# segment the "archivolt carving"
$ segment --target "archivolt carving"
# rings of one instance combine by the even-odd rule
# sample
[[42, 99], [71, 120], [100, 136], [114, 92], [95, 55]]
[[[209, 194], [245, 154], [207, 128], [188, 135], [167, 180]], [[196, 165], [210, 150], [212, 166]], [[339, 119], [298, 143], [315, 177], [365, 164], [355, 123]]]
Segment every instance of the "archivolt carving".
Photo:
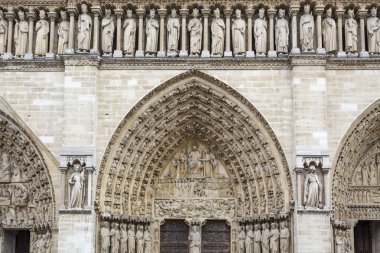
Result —
[[[289, 204], [293, 198], [290, 175], [283, 151], [268, 124], [254, 107], [234, 90], [217, 80], [199, 71], [190, 71], [173, 78], [154, 90], [141, 100], [127, 115], [122, 121], [111, 139], [102, 161], [97, 184], [96, 204], [99, 211], [132, 215], [153, 216], [152, 199], [162, 181], [161, 175], [184, 144], [193, 140], [204, 143], [218, 160], [222, 162], [234, 189], [236, 202], [236, 216], [243, 217], [257, 214], [287, 212], [290, 208]], [[179, 178], [174, 180], [187, 180]]]
[[365, 209], [372, 208], [378, 208], [380, 201], [379, 159], [380, 153], [380, 100], [378, 100], [361, 115], [350, 130], [346, 135], [339, 149], [339, 154], [335, 163], [334, 169], [333, 190], [333, 202], [335, 219], [344, 221], [351, 218], [358, 219], [366, 219], [370, 216]]

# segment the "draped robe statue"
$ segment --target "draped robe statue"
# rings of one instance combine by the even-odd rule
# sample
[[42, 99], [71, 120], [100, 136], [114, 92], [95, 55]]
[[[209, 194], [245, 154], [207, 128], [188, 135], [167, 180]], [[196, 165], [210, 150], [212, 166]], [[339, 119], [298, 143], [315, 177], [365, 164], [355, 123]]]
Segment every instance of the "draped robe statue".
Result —
[[245, 42], [245, 41], [246, 22], [241, 17], [241, 10], [237, 9], [236, 9], [235, 13], [237, 18], [233, 20], [232, 25], [232, 35], [233, 51], [234, 55], [244, 55], [246, 51]]
[[106, 8], [105, 12], [105, 16], [102, 20], [101, 24], [102, 30], [102, 48], [103, 54], [108, 54], [106, 55], [112, 54], [113, 48], [113, 42], [115, 27], [114, 21], [112, 17], [111, 16], [111, 10]]
[[37, 21], [35, 28], [36, 32], [35, 54], [35, 55], [40, 56], [44, 56], [48, 52], [49, 30], [50, 32], [49, 23], [45, 18], [46, 18], [46, 14], [44, 10], [40, 10], [40, 19], [41, 20]]
[[151, 253], [152, 249], [151, 245], [152, 241], [152, 239], [150, 233], [150, 228], [148, 225], [145, 229], [144, 234], [144, 253]]
[[26, 22], [25, 20], [25, 16], [24, 12], [20, 11], [19, 10], [18, 15], [20, 20], [18, 21], [16, 20], [14, 35], [15, 49], [15, 56], [18, 57], [23, 57], [27, 51], [28, 39], [28, 33], [29, 29], [27, 20]]
[[146, 25], [146, 55], [149, 56], [153, 56], [157, 52], [158, 38], [159, 23], [158, 22], [155, 18], [155, 10], [151, 8], [150, 13], [150, 18], [147, 20]]
[[272, 223], [271, 226], [271, 230], [269, 235], [270, 239], [270, 252], [273, 253], [279, 253], [279, 243], [280, 233], [279, 231], [276, 223]]
[[344, 247], [343, 242], [343, 238], [342, 233], [344, 233], [340, 230], [336, 230], [335, 235], [335, 253], [344, 253], [343, 248]]
[[257, 224], [255, 225], [254, 226], [254, 234], [253, 251], [255, 253], [261, 253], [261, 233], [260, 226], [262, 225]]
[[127, 10], [127, 17], [124, 22], [123, 26], [124, 32], [124, 54], [128, 56], [133, 56], [133, 55], [135, 51], [136, 31], [136, 21], [132, 16], [132, 10]]
[[111, 253], [119, 253], [120, 245], [120, 240], [121, 236], [120, 235], [119, 224], [115, 222], [113, 223], [112, 224], [112, 228], [110, 232], [111, 238]]
[[288, 52], [288, 47], [289, 27], [288, 22], [284, 17], [285, 13], [285, 9], [279, 9], [278, 16], [275, 27], [275, 31], [276, 51], [280, 54], [287, 54]]
[[7, 33], [7, 26], [8, 26], [7, 22], [4, 18], [4, 15], [2, 10], [0, 10], [0, 55], [2, 55], [5, 53], [6, 53]]
[[77, 35], [78, 42], [78, 51], [81, 52], [86, 52], [90, 50], [91, 38], [92, 25], [92, 21], [91, 17], [87, 14], [88, 10], [88, 8], [86, 4], [82, 4], [81, 7], [82, 13], [78, 18], [78, 37]]
[[280, 235], [280, 252], [283, 253], [289, 253], [289, 243], [290, 233], [288, 228], [286, 222], [282, 222], [281, 224]]
[[310, 170], [306, 177], [304, 187], [304, 203], [307, 209], [308, 207], [315, 208], [319, 208], [319, 204], [321, 203], [322, 197], [322, 186], [317, 175], [315, 173], [315, 168], [314, 166], [310, 166], [309, 170]]
[[74, 171], [71, 175], [69, 179], [69, 184], [73, 186], [71, 186], [70, 198], [69, 207], [72, 208], [81, 208], [82, 202], [82, 193], [83, 183], [84, 179], [83, 172], [80, 171], [81, 168], [79, 164], [74, 164]]
[[302, 51], [311, 51], [313, 50], [314, 32], [314, 19], [313, 15], [310, 12], [310, 5], [306, 4], [304, 7], [304, 14], [301, 16], [300, 21], [300, 43], [302, 47]]
[[190, 249], [189, 253], [200, 253], [201, 243], [201, 237], [198, 226], [194, 226], [193, 225], [192, 230], [189, 235], [189, 244]]
[[127, 252], [128, 244], [128, 237], [127, 226], [124, 222], [120, 227], [120, 248], [122, 249], [122, 253], [126, 253]]
[[101, 225], [100, 233], [101, 241], [100, 249], [100, 253], [109, 253], [110, 243], [110, 237], [111, 235], [108, 222], [102, 222]]
[[220, 11], [217, 7], [214, 11], [215, 18], [213, 20], [211, 26], [212, 39], [212, 43], [211, 50], [212, 56], [222, 56], [224, 51], [224, 43], [225, 29], [225, 25], [224, 21], [220, 16]]
[[128, 229], [128, 253], [135, 253], [135, 245], [136, 245], [134, 226], [133, 224], [129, 224]]
[[68, 21], [67, 20], [67, 14], [65, 11], [61, 11], [61, 15], [62, 21], [59, 23], [58, 28], [58, 54], [64, 54], [66, 48], [68, 47], [69, 33], [70, 26]]
[[193, 8], [193, 17], [189, 22], [188, 26], [188, 30], [190, 33], [190, 55], [194, 55], [196, 56], [200, 55], [201, 50], [202, 28], [202, 23], [200, 19], [198, 18], [199, 12], [199, 10], [195, 8], [194, 10]]
[[253, 251], [253, 246], [254, 234], [252, 230], [252, 225], [247, 225], [246, 227], [246, 231], [245, 246], [245, 253], [252, 253]]
[[266, 55], [267, 51], [267, 32], [268, 26], [267, 22], [264, 17], [265, 11], [266, 10], [262, 8], [260, 9], [259, 10], [259, 18], [256, 19], [254, 23], [254, 31], [255, 43], [256, 51], [257, 55]]
[[239, 226], [238, 229], [239, 233], [238, 234], [238, 248], [237, 252], [240, 253], [245, 253], [245, 242], [246, 236], [244, 228], [244, 226]]
[[137, 228], [136, 236], [135, 234], [137, 244], [136, 251], [138, 253], [144, 253], [144, 239], [143, 226], [139, 225]]
[[372, 9], [371, 7], [371, 15], [372, 16], [367, 19], [367, 30], [368, 46], [368, 50], [370, 54], [376, 54], [380, 53], [380, 21], [378, 17], [377, 16], [377, 8], [373, 7]]
[[327, 17], [323, 20], [322, 24], [322, 28], [323, 42], [326, 52], [333, 52], [337, 50], [336, 28], [336, 23], [334, 19], [332, 17], [332, 10], [330, 7], [326, 12]]
[[180, 29], [180, 22], [178, 17], [177, 16], [177, 10], [173, 8], [172, 13], [167, 22], [167, 42], [168, 46], [167, 53], [168, 56], [177, 56], [178, 54], [179, 39]]
[[348, 17], [345, 22], [345, 39], [346, 51], [350, 53], [356, 53], [357, 51], [358, 37], [358, 26], [357, 21], [353, 18], [354, 16], [354, 11], [352, 10], [348, 10]]
[[270, 226], [266, 223], [265, 222], [262, 226], [262, 234], [261, 239], [262, 249], [262, 253], [268, 253], [270, 252], [269, 249], [270, 246], [269, 237], [270, 234], [268, 226]]

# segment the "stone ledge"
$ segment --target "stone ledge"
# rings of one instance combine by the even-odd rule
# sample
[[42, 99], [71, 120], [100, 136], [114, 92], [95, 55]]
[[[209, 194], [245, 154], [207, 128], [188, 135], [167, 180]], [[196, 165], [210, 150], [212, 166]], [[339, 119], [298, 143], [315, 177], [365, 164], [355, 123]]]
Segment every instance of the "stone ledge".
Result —
[[324, 214], [329, 215], [334, 210], [330, 209], [306, 209], [298, 207], [297, 209], [297, 213], [302, 214]]
[[92, 209], [59, 209], [59, 214], [92, 214]]
[[0, 72], [8, 71], [12, 71], [37, 72], [64, 72], [65, 68], [65, 66], [62, 60], [57, 59], [53, 60], [38, 59], [32, 60], [28, 60], [16, 59], [14, 60], [0, 60]]

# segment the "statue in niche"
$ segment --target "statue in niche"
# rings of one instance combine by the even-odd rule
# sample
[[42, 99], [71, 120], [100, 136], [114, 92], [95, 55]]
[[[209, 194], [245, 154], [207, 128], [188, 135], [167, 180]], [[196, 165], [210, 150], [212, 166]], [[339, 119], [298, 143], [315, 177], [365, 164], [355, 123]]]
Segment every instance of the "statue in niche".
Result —
[[144, 253], [144, 238], [143, 227], [142, 225], [138, 225], [137, 228], [136, 234], [135, 236], [137, 244], [136, 250], [138, 250], [135, 252], [140, 253]]
[[203, 166], [204, 176], [207, 177], [211, 177], [212, 169], [213, 171], [212, 167], [213, 167], [210, 154], [209, 153], [208, 149], [205, 149], [203, 153], [202, 159], [199, 159], [203, 162]]
[[260, 7], [259, 12], [259, 17], [255, 20], [254, 25], [255, 46], [257, 55], [261, 56], [265, 56], [267, 51], [267, 33], [268, 25], [264, 15], [265, 15], [265, 9]]
[[180, 168], [180, 157], [178, 157], [178, 154], [176, 154], [173, 159], [170, 167], [169, 173], [169, 177], [173, 178], [177, 178], [178, 177], [178, 173]]
[[244, 228], [244, 226], [239, 226], [238, 229], [238, 243], [237, 252], [240, 253], [245, 253], [245, 242], [246, 236]]
[[253, 252], [256, 253], [261, 253], [261, 229], [260, 231], [261, 225], [259, 224], [255, 224], [254, 227], [254, 231], [253, 248]]
[[267, 223], [263, 223], [262, 226], [262, 234], [261, 239], [262, 249], [262, 253], [269, 253], [270, 248], [270, 236], [269, 225]]
[[70, 25], [68, 21], [67, 20], [67, 14], [64, 10], [60, 12], [61, 16], [61, 20], [62, 19], [58, 26], [58, 49], [57, 51], [59, 55], [65, 53], [65, 49], [67, 49], [68, 48], [69, 34]]
[[337, 229], [335, 233], [335, 253], [344, 253], [343, 249], [344, 245], [343, 244], [343, 240], [342, 231], [338, 229]]
[[377, 8], [372, 6], [371, 11], [371, 15], [372, 16], [367, 19], [367, 30], [368, 46], [368, 50], [370, 54], [376, 54], [380, 53], [380, 21], [378, 17], [377, 16]]
[[350, 253], [352, 249], [352, 247], [350, 237], [349, 231], [342, 231], [343, 243], [344, 247], [343, 245], [344, 253]]
[[150, 227], [148, 226], [146, 226], [144, 233], [144, 253], [151, 253], [152, 248], [151, 243], [152, 243], [152, 239], [150, 233]]
[[88, 8], [86, 4], [82, 4], [81, 7], [82, 14], [78, 16], [78, 38], [77, 36], [78, 42], [78, 52], [87, 52], [90, 50], [91, 38], [92, 24], [92, 20], [89, 14], [88, 13]]
[[0, 170], [0, 180], [3, 181], [8, 181], [10, 180], [11, 170], [11, 162], [9, 153], [8, 153], [4, 151], [1, 153]]
[[245, 45], [245, 36], [246, 24], [245, 20], [241, 18], [241, 11], [240, 9], [236, 9], [235, 13], [236, 17], [237, 18], [232, 21], [232, 33], [233, 51], [235, 56], [244, 55], [245, 55], [246, 50]]
[[377, 169], [375, 160], [371, 159], [368, 163], [368, 167], [370, 172], [370, 185], [374, 186], [377, 185]]
[[198, 148], [198, 147], [194, 145], [191, 150], [189, 154], [189, 163], [190, 173], [193, 175], [200, 175], [201, 173], [201, 169], [202, 165], [201, 160], [201, 153]]
[[279, 54], [287, 54], [288, 52], [288, 47], [289, 27], [288, 22], [285, 18], [285, 10], [283, 9], [279, 9], [278, 14], [278, 18], [276, 22], [275, 28], [275, 32], [276, 50]]
[[255, 237], [254, 233], [252, 229], [252, 225], [247, 225], [246, 228], [247, 234], [246, 232], [245, 247], [245, 252], [248, 253], [252, 253], [253, 251], [253, 247], [254, 237]]
[[201, 47], [202, 31], [202, 23], [200, 18], [198, 18], [199, 12], [198, 8], [194, 8], [193, 11], [193, 17], [189, 22], [188, 26], [188, 30], [190, 33], [190, 55], [197, 56], [199, 56], [201, 51]]
[[180, 167], [179, 172], [181, 177], [187, 176], [186, 175], [186, 166], [187, 160], [185, 150], [184, 151], [180, 153], [179, 164]]
[[362, 180], [362, 185], [369, 185], [370, 183], [370, 172], [368, 164], [365, 162], [363, 162], [361, 166]]
[[335, 52], [337, 49], [336, 29], [336, 23], [334, 19], [332, 17], [332, 8], [330, 7], [326, 12], [326, 17], [323, 21], [322, 24], [322, 28], [323, 42], [326, 52]]
[[120, 227], [120, 248], [121, 248], [123, 253], [127, 252], [128, 244], [128, 237], [127, 226], [124, 222]]
[[102, 222], [101, 225], [100, 233], [101, 241], [100, 252], [103, 253], [109, 253], [110, 243], [110, 238], [111, 234], [108, 222]]
[[314, 165], [310, 165], [309, 171], [306, 177], [304, 185], [304, 204], [306, 208], [321, 208], [322, 196], [322, 186], [316, 173], [316, 169]]
[[69, 184], [71, 187], [69, 203], [69, 207], [72, 208], [81, 208], [83, 192], [82, 193], [84, 178], [84, 171], [82, 170], [80, 162], [76, 160], [73, 165], [73, 169], [74, 171], [70, 176], [69, 180]]
[[282, 222], [280, 226], [280, 252], [283, 253], [289, 253], [289, 243], [290, 233], [286, 222]]
[[172, 9], [171, 14], [167, 22], [167, 40], [168, 46], [167, 53], [168, 57], [174, 57], [178, 56], [179, 35], [180, 33], [180, 22], [178, 17], [177, 16], [177, 11], [176, 9]]
[[155, 18], [155, 9], [151, 9], [150, 12], [149, 19], [147, 19], [146, 24], [146, 56], [153, 56], [156, 54], [157, 50], [158, 38], [159, 24], [157, 20]]
[[112, 223], [112, 228], [110, 232], [111, 238], [111, 253], [119, 253], [120, 245], [120, 239], [121, 237], [119, 228], [119, 224], [115, 222]]
[[270, 252], [273, 253], [278, 253], [279, 251], [279, 242], [280, 234], [277, 223], [272, 223], [271, 226], [270, 235], [269, 233], [270, 243]]
[[352, 9], [348, 10], [348, 17], [345, 22], [345, 38], [346, 50], [347, 52], [352, 54], [357, 52], [358, 34], [358, 26], [357, 22], [354, 18], [354, 11], [355, 10]]
[[308, 52], [313, 50], [314, 32], [314, 18], [312, 14], [311, 12], [310, 14], [310, 6], [311, 5], [308, 4], [304, 5], [304, 14], [301, 16], [300, 21], [300, 42], [302, 49], [302, 51]]
[[44, 244], [44, 252], [49, 253], [51, 253], [51, 242], [50, 244], [51, 238], [51, 234], [48, 230], [44, 236], [43, 234]]
[[222, 56], [224, 51], [224, 43], [225, 29], [225, 25], [224, 21], [220, 16], [220, 12], [219, 8], [218, 8], [214, 10], [214, 18], [211, 25], [212, 40], [212, 44], [211, 48], [212, 56]]
[[19, 18], [19, 22], [16, 18], [15, 30], [14, 32], [15, 52], [15, 56], [18, 57], [23, 57], [27, 51], [28, 37], [28, 32], [29, 30], [27, 21], [25, 21], [25, 16], [24, 12], [20, 10], [18, 13]]
[[45, 10], [41, 9], [39, 13], [40, 20], [38, 21], [37, 22], [35, 27], [36, 33], [35, 54], [37, 56], [45, 56], [48, 51], [49, 32], [50, 30], [49, 26], [49, 22], [46, 19], [46, 15]]
[[7, 26], [8, 26], [7, 22], [4, 18], [4, 14], [2, 10], [0, 10], [0, 55], [2, 55], [5, 53], [6, 53], [7, 33]]
[[190, 233], [188, 238], [189, 240], [189, 245], [190, 249], [189, 253], [200, 253], [201, 245], [201, 236], [199, 230], [199, 226], [195, 225], [191, 227], [193, 228], [192, 229]]
[[136, 27], [136, 21], [133, 17], [132, 10], [127, 10], [127, 16], [125, 20], [123, 25], [124, 33], [124, 55], [127, 56], [133, 56], [135, 51], [135, 47]]
[[102, 20], [101, 24], [102, 30], [102, 47], [103, 55], [111, 56], [112, 55], [115, 26], [113, 17], [111, 16], [111, 12], [110, 8], [105, 10], [105, 15]]
[[136, 241], [135, 238], [135, 231], [134, 226], [133, 224], [129, 224], [128, 227], [128, 253], [135, 253], [135, 244], [136, 246], [135, 241]]

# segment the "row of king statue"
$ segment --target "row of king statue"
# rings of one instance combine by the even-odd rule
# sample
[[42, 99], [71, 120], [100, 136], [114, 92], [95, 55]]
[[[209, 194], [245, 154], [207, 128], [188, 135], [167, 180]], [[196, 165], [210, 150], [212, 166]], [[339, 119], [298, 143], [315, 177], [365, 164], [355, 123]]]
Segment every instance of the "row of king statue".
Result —
[[[156, 19], [157, 14], [155, 9], [150, 9], [144, 24], [143, 18], [145, 11], [136, 13], [140, 18], [136, 20], [135, 15], [131, 9], [119, 9], [118, 19], [125, 12], [124, 22], [116, 22], [113, 13], [117, 11], [106, 8], [99, 27], [93, 27], [95, 23], [87, 5], [82, 3], [76, 26], [77, 35], [75, 44], [70, 38], [74, 38], [73, 19], [68, 20], [68, 15], [66, 11], [60, 11], [60, 21], [58, 25], [57, 33], [55, 33], [55, 23], [49, 23], [47, 19], [47, 12], [43, 9], [38, 10], [39, 18], [31, 31], [30, 18], [27, 22], [26, 14], [31, 15], [21, 9], [17, 10], [17, 16], [12, 12], [6, 12], [0, 9], [0, 54], [4, 59], [19, 58], [30, 59], [34, 57], [53, 57], [68, 53], [98, 53], [98, 41], [96, 37], [100, 30], [100, 48], [103, 56], [126, 57], [200, 57], [226, 57], [230, 56], [241, 57], [269, 57], [288, 54], [291, 48], [297, 48], [297, 45], [290, 45], [290, 34], [291, 29], [285, 9], [271, 9], [259, 8], [257, 16], [237, 8], [223, 19], [221, 13], [227, 11], [216, 8], [212, 10], [210, 25], [208, 21], [211, 10], [194, 8], [190, 12], [190, 20], [185, 20], [190, 10], [180, 10], [181, 20], [177, 9], [173, 8], [166, 20], [160, 11], [160, 20]], [[365, 51], [365, 38], [359, 38], [360, 33], [354, 9], [336, 10], [334, 14], [341, 13], [340, 20], [344, 24], [342, 28], [338, 27], [331, 7], [316, 10], [317, 18], [313, 14], [310, 5], [306, 4], [299, 18], [299, 29], [299, 38], [300, 51], [307, 53], [315, 52], [332, 54], [339, 52], [354, 55], [360, 51], [359, 46]], [[377, 12], [377, 7], [372, 7], [366, 17], [367, 46], [369, 54], [380, 54], [380, 22]], [[344, 37], [339, 35], [340, 29], [344, 29]], [[58, 34], [58, 44], [55, 48], [55, 38]], [[35, 33], [34, 47], [32, 39]], [[144, 30], [137, 33], [137, 28]], [[118, 38], [114, 44], [116, 33]], [[207, 45], [211, 40], [211, 48]], [[297, 31], [293, 31], [296, 35], [298, 41]], [[117, 33], [118, 29], [124, 32]], [[249, 17], [248, 22], [244, 16]], [[12, 45], [14, 42], [14, 52]]]

